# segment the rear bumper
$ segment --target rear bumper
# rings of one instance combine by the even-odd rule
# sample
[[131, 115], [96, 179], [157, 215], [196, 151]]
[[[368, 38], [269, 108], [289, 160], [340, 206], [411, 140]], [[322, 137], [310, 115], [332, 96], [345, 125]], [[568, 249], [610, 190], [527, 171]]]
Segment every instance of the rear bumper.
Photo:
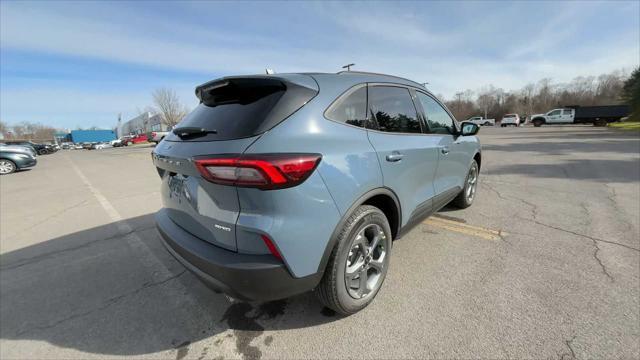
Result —
[[267, 301], [285, 298], [308, 291], [316, 287], [320, 280], [322, 273], [315, 274], [301, 278], [294, 278], [282, 263], [270, 255], [248, 255], [226, 250], [206, 242], [190, 234], [178, 226], [168, 217], [165, 209], [161, 209], [155, 216], [157, 227], [167, 249], [174, 257], [212, 289], [224, 292], [233, 297], [245, 300], [254, 300]]

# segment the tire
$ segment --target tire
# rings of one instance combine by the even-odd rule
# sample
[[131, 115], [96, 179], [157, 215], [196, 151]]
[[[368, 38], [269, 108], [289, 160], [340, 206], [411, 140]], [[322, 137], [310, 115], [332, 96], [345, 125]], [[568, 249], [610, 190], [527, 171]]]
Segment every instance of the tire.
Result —
[[501, 128], [502, 126], [503, 128], [507, 126], [505, 124], [501, 124]]
[[605, 119], [598, 119], [593, 122], [593, 126], [598, 127], [602, 127], [607, 126], [607, 120]]
[[479, 174], [479, 168], [477, 162], [473, 160], [470, 167], [469, 171], [465, 180], [465, 185], [461, 192], [457, 196], [451, 203], [453, 205], [461, 209], [467, 208], [472, 205], [475, 198], [476, 193]]
[[487, 122], [484, 123], [483, 126], [490, 126], [491, 124], [491, 123], [487, 121]]
[[538, 119], [534, 120], [533, 121], [534, 127], [541, 127], [544, 122], [542, 120]]
[[16, 171], [17, 168], [14, 162], [8, 159], [0, 159], [0, 175], [5, 175], [10, 174]]
[[[392, 244], [392, 237], [388, 220], [381, 210], [374, 206], [362, 205], [356, 209], [343, 225], [329, 259], [322, 279], [314, 291], [320, 301], [326, 306], [343, 315], [351, 315], [361, 310], [371, 303], [379, 291], [384, 281], [389, 266]], [[362, 273], [367, 275], [364, 281]], [[352, 285], [347, 288], [347, 281]], [[372, 249], [376, 240], [378, 244]]]

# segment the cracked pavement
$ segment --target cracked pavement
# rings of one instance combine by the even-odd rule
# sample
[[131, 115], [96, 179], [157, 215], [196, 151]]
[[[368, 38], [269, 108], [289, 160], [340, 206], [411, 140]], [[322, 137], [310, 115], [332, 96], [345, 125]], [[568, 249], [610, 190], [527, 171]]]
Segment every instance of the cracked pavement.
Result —
[[[165, 251], [154, 228], [152, 215], [160, 206], [159, 181], [149, 157], [150, 148], [121, 148], [98, 151], [64, 151], [40, 157], [37, 168], [0, 178], [0, 358], [140, 358], [151, 359], [344, 358], [640, 358], [640, 135], [586, 126], [561, 126], [536, 128], [482, 128], [480, 136], [484, 149], [477, 203], [465, 210], [442, 209], [441, 217], [506, 234], [501, 241], [490, 241], [423, 223], [394, 244], [391, 268], [382, 290], [372, 305], [356, 315], [344, 319], [317, 304], [312, 293], [270, 303], [242, 303], [208, 290]], [[83, 174], [78, 176], [68, 165], [73, 163]], [[111, 214], [104, 210], [104, 200], [110, 204]]]

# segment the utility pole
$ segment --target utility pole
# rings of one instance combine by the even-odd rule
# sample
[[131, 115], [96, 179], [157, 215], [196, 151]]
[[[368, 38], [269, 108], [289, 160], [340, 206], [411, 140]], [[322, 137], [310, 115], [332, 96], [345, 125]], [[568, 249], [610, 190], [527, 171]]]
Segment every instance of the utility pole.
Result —
[[350, 71], [350, 67], [355, 66], [355, 63], [352, 63], [342, 66], [343, 69], [347, 69], [347, 71]]

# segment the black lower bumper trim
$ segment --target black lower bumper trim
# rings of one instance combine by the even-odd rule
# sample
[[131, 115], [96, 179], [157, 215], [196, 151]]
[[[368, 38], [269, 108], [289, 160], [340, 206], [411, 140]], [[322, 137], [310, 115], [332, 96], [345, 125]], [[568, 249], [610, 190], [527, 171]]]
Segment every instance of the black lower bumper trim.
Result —
[[155, 216], [157, 227], [167, 249], [174, 257], [212, 289], [224, 292], [237, 299], [267, 301], [281, 299], [308, 291], [316, 287], [323, 275], [319, 273], [302, 278], [294, 278], [282, 263], [270, 255], [249, 255], [236, 253], [216, 246], [206, 242], [188, 233], [173, 222], [167, 215], [166, 210], [162, 209]]

